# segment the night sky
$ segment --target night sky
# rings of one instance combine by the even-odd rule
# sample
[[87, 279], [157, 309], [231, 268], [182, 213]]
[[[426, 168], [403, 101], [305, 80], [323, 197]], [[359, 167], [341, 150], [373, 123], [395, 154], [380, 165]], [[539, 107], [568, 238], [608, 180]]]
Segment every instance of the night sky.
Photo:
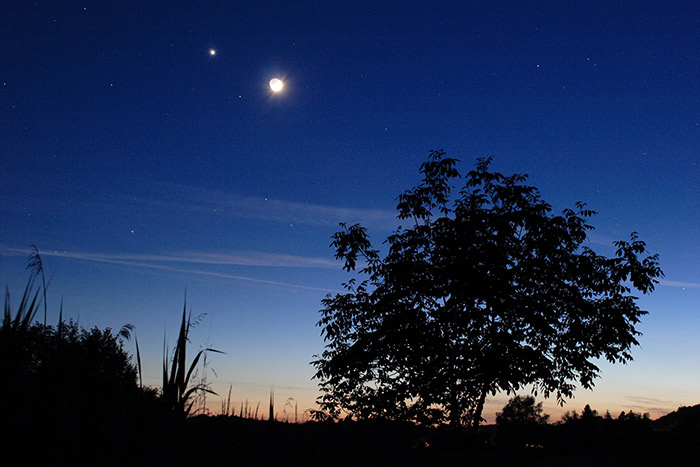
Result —
[[[24, 287], [29, 244], [38, 245], [50, 285], [48, 322], [56, 324], [62, 298], [65, 315], [85, 326], [112, 327], [134, 323], [144, 357], [146, 384], [159, 384], [164, 333], [174, 343], [185, 298], [199, 322], [191, 336], [193, 349], [207, 344], [227, 354], [211, 356], [213, 389], [224, 395], [232, 383], [232, 400], [266, 404], [270, 386], [274, 385], [280, 417], [286, 400], [294, 397], [300, 409], [312, 407], [317, 391], [310, 360], [324, 349], [317, 323], [321, 299], [348, 279], [329, 244], [339, 222], [364, 224], [378, 245], [396, 226], [396, 196], [420, 182], [418, 169], [431, 149], [444, 149], [465, 174], [480, 156], [494, 156], [492, 168], [506, 174], [527, 173], [556, 213], [580, 200], [596, 211], [589, 245], [601, 254], [613, 255], [612, 242], [637, 230], [651, 252], [658, 253], [666, 278], [640, 305], [651, 313], [639, 325], [641, 346], [633, 350], [635, 361], [625, 366], [601, 363], [602, 373], [594, 391], [579, 390], [563, 410], [579, 410], [588, 402], [601, 413], [632, 409], [656, 416], [700, 401], [700, 48], [700, 6], [696, 1], [658, 2], [505, 1], [471, 2], [127, 2], [13, 2], [3, 7], [0, 23], [0, 285], [7, 284], [16, 304]], [[501, 394], [486, 403], [487, 420], [509, 399]], [[274, 94], [267, 83], [276, 76], [285, 82], [284, 90]], [[544, 407], [556, 420], [562, 410], [549, 400]], [[219, 410], [219, 399], [210, 396], [210, 410]]]

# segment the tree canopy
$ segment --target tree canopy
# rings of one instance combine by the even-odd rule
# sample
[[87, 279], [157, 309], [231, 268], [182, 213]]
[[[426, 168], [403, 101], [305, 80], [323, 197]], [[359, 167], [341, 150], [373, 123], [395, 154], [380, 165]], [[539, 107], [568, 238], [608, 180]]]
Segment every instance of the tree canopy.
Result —
[[515, 425], [524, 426], [522, 425], [543, 424], [548, 422], [549, 414], [543, 414], [543, 406], [542, 402], [537, 403], [534, 397], [530, 395], [522, 396], [516, 395], [503, 407], [502, 411], [496, 414], [496, 424], [502, 426]]
[[600, 370], [593, 361], [600, 358], [624, 363], [632, 359], [631, 348], [638, 343], [636, 326], [645, 312], [638, 307], [633, 291], [649, 293], [662, 275], [657, 255], [648, 255], [644, 242], [633, 232], [629, 241], [615, 241], [615, 257], [601, 256], [585, 245], [590, 219], [595, 213], [580, 202], [556, 216], [535, 187], [525, 185], [527, 175], [506, 175], [488, 170], [492, 159], [479, 158], [474, 170], [468, 171], [455, 198], [451, 198], [455, 182], [462, 179], [456, 168], [457, 160], [446, 157], [443, 151], [432, 151], [428, 160], [421, 165], [422, 183], [398, 196], [398, 218], [405, 223], [386, 238], [386, 254], [373, 246], [364, 226], [340, 224], [342, 229], [332, 236], [332, 245], [347, 271], [358, 269], [360, 280], [353, 278], [343, 285], [346, 292], [325, 296], [319, 324], [327, 347], [313, 362], [322, 393], [318, 401], [322, 412], [336, 418], [344, 412], [358, 419], [378, 417], [435, 424], [479, 425], [486, 396], [500, 391], [513, 392], [528, 384], [546, 397], [555, 394], [559, 403], [572, 396], [577, 383], [591, 389]]

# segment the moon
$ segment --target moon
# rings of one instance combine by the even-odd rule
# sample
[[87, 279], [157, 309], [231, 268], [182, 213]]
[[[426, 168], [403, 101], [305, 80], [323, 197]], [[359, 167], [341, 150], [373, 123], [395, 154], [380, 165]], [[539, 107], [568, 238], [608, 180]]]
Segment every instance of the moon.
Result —
[[278, 78], [274, 78], [269, 81], [270, 90], [271, 89], [273, 93], [277, 93], [281, 91], [283, 89], [284, 85], [283, 81]]

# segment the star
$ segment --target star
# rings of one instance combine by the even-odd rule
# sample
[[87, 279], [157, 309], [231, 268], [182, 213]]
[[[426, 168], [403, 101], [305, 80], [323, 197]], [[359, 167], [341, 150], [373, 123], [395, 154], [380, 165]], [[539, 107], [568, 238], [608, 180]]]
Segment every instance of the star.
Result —
[[209, 49], [209, 55], [211, 56], [215, 56], [217, 52], [216, 51], [216, 50], [212, 48], [213, 49]]

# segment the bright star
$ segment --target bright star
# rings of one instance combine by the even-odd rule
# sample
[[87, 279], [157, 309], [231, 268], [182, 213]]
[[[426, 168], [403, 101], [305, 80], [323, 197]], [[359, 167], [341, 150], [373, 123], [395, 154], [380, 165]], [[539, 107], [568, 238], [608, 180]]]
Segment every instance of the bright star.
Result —
[[209, 55], [211, 56], [215, 56], [217, 52], [216, 51], [215, 49], [210, 49], [209, 51]]

